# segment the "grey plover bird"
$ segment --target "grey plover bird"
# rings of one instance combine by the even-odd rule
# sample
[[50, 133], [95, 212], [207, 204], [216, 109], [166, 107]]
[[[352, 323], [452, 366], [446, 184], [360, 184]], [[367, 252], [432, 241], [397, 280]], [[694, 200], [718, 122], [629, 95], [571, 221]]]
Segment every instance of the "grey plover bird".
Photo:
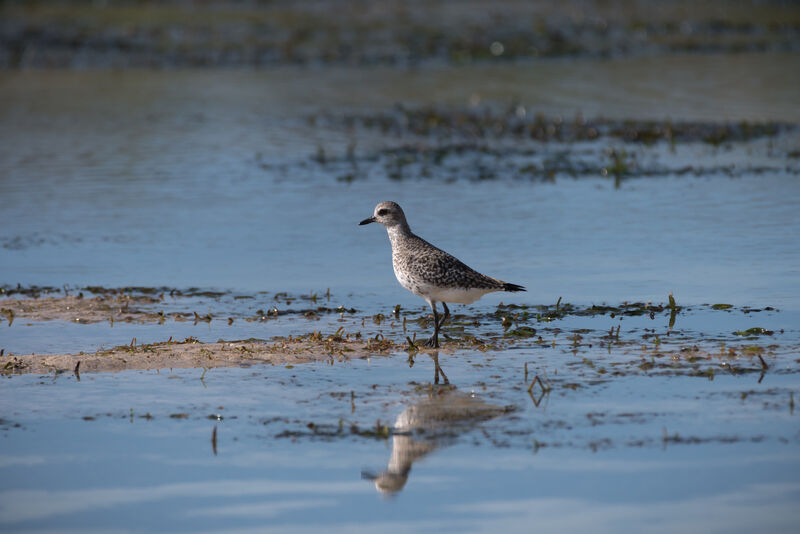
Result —
[[[361, 221], [359, 225], [377, 222], [386, 228], [391, 243], [393, 268], [397, 279], [403, 287], [426, 300], [432, 309], [434, 318], [434, 334], [425, 344], [430, 347], [439, 348], [438, 335], [441, 327], [450, 315], [446, 302], [470, 304], [489, 292], [504, 291], [512, 292], [525, 291], [523, 286], [502, 281], [482, 274], [472, 269], [453, 256], [432, 245], [412, 232], [407, 222], [404, 212], [398, 204], [389, 201], [380, 203], [375, 207], [373, 216]], [[440, 320], [436, 305], [439, 301], [442, 305], [444, 313]]]

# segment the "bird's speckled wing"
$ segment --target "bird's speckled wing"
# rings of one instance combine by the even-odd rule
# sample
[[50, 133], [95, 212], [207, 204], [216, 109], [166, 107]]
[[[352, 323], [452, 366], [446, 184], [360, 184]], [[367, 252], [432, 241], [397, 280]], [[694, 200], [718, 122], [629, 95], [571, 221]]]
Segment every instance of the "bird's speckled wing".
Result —
[[503, 282], [480, 273], [472, 269], [456, 258], [415, 235], [403, 240], [401, 250], [393, 251], [393, 262], [396, 270], [400, 269], [417, 284], [426, 284], [449, 288], [483, 289], [498, 290], [503, 289]]

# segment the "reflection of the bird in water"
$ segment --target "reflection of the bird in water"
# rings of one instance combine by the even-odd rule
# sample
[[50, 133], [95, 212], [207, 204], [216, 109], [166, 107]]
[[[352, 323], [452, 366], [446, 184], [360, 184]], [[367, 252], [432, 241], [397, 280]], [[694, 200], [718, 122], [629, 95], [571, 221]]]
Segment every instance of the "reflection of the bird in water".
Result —
[[400, 413], [392, 429], [392, 453], [386, 470], [378, 474], [362, 471], [362, 478], [373, 480], [377, 491], [386, 496], [391, 496], [402, 490], [408, 479], [413, 463], [440, 447], [450, 445], [461, 435], [471, 430], [479, 423], [508, 412], [512, 408], [485, 403], [473, 394], [461, 392], [451, 386], [438, 362], [438, 353], [431, 353], [435, 370], [435, 383], [438, 384], [439, 375], [443, 376], [445, 385], [432, 387], [427, 393]]

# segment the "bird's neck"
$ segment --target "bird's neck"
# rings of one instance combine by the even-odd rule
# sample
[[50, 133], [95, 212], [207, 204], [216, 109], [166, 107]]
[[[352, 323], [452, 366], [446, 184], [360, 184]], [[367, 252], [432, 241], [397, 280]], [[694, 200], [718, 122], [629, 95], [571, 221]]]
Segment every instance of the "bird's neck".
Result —
[[413, 235], [407, 223], [399, 224], [387, 228], [387, 232], [391, 243], [394, 248], [398, 241]]

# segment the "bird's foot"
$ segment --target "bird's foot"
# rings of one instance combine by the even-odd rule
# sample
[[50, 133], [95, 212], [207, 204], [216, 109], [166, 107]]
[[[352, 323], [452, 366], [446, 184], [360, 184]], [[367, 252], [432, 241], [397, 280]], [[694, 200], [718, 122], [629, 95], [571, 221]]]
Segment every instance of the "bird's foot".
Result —
[[439, 345], [438, 336], [431, 336], [424, 344], [424, 346], [428, 348], [439, 348]]

